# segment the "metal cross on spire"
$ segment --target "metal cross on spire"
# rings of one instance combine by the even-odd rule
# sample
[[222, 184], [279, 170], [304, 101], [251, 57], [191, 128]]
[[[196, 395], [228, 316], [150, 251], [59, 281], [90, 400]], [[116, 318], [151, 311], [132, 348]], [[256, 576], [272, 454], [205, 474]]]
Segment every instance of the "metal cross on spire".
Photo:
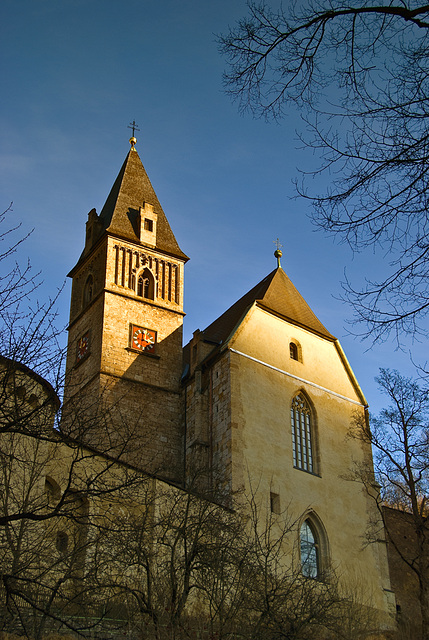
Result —
[[137, 141], [137, 139], [135, 137], [135, 131], [140, 131], [140, 130], [135, 122], [135, 120], [133, 120], [133, 122], [129, 124], [128, 128], [132, 129], [132, 136], [129, 141], [131, 145], [131, 147], [133, 150], [135, 145]]
[[133, 122], [129, 124], [128, 128], [132, 129], [132, 134], [134, 138], [135, 131], [140, 131], [140, 130], [135, 122], [135, 120], [133, 120]]
[[280, 260], [281, 256], [282, 258], [282, 254], [281, 247], [283, 246], [280, 242], [279, 238], [272, 242], [276, 245], [276, 251], [275, 249], [274, 255], [277, 259], [277, 267], [279, 268], [281, 267]]

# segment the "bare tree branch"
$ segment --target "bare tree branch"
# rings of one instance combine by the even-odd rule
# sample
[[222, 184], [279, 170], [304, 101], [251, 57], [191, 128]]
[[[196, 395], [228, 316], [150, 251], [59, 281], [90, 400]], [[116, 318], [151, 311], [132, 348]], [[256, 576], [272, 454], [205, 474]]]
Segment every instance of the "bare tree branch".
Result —
[[274, 11], [266, 4], [249, 3], [249, 16], [219, 39], [221, 52], [227, 57], [228, 69], [225, 75], [226, 90], [239, 104], [240, 109], [268, 119], [286, 117], [291, 104], [299, 106], [308, 133], [303, 139], [305, 144], [319, 153], [320, 167], [311, 173], [328, 177], [328, 188], [320, 194], [308, 194], [305, 183], [298, 186], [298, 192], [313, 201], [315, 225], [348, 244], [354, 252], [371, 248], [381, 253], [389, 269], [388, 275], [371, 281], [363, 288], [344, 283], [346, 300], [354, 307], [355, 321], [362, 327], [361, 334], [375, 340], [386, 339], [392, 330], [400, 343], [400, 334], [427, 335], [425, 319], [429, 311], [429, 239], [428, 190], [429, 148], [429, 7], [410, 0], [381, 4], [371, 1], [310, 0]]

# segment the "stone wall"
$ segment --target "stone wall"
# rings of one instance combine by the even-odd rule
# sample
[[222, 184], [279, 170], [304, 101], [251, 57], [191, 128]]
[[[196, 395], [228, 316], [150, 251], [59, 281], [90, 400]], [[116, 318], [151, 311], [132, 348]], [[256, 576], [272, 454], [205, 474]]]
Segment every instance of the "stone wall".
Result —
[[387, 547], [391, 584], [396, 597], [397, 616], [398, 626], [403, 640], [414, 640], [421, 636], [421, 617], [419, 601], [419, 583], [416, 575], [403, 558], [411, 561], [417, 558], [417, 551], [416, 536], [411, 515], [400, 510], [384, 506], [383, 513], [387, 535]]

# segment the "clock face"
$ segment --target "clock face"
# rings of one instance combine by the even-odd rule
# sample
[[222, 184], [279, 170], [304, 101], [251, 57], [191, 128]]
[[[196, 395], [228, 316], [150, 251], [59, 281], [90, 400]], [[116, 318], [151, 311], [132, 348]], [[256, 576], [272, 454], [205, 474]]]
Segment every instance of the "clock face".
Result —
[[89, 331], [88, 331], [78, 340], [77, 345], [77, 351], [76, 358], [77, 362], [79, 362], [83, 360], [89, 353]]
[[156, 339], [157, 335], [156, 331], [138, 326], [132, 325], [131, 330], [131, 348], [141, 351], [148, 352], [154, 352], [156, 343]]

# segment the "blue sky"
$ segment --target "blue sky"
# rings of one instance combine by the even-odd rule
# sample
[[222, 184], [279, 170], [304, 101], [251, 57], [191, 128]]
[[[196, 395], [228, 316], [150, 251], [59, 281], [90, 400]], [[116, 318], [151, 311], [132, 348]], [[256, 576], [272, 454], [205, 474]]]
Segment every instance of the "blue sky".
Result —
[[[139, 126], [137, 149], [182, 250], [190, 256], [185, 278], [185, 339], [208, 324], [275, 267], [274, 242], [278, 236], [283, 246], [282, 266], [325, 326], [340, 340], [373, 411], [383, 406], [373, 381], [381, 365], [412, 374], [408, 351], [398, 352], [389, 342], [372, 349], [347, 334], [346, 320], [352, 316], [349, 308], [337, 299], [345, 267], [354, 284], [362, 283], [363, 275], [383, 270], [383, 258], [369, 254], [353, 257], [347, 249], [314, 230], [308, 218], [309, 203], [295, 197], [293, 182], [300, 170], [314, 165], [315, 158], [298, 143], [296, 130], [301, 128], [300, 114], [293, 110], [280, 126], [240, 115], [222, 89], [224, 61], [218, 53], [215, 37], [247, 12], [243, 0], [3, 0], [0, 12], [2, 20], [2, 98], [0, 106], [0, 206], [4, 209], [13, 200], [12, 217], [26, 230], [35, 229], [22, 252], [30, 257], [35, 270], [43, 271], [44, 284], [38, 293], [41, 298], [54, 294], [81, 253], [88, 210], [95, 207], [99, 213], [129, 148], [127, 126], [134, 118]], [[70, 289], [69, 281], [59, 303], [60, 321], [67, 325]]]

